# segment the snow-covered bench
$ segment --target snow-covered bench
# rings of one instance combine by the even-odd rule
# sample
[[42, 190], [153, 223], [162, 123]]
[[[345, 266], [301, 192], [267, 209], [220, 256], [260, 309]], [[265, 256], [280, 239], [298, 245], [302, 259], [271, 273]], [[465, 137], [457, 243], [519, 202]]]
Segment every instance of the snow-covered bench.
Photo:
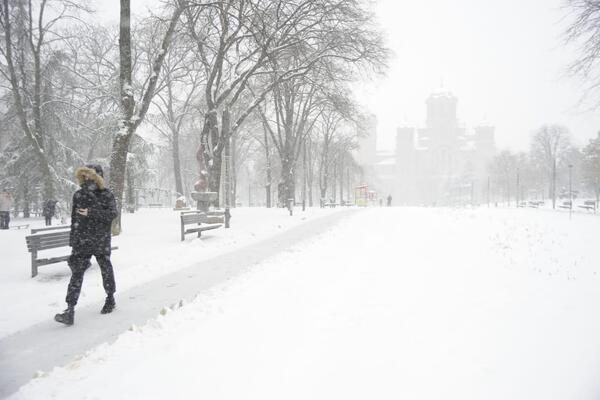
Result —
[[566, 209], [570, 209], [572, 208], [572, 204], [571, 201], [563, 201], [561, 205], [558, 206], [561, 208]]
[[23, 229], [27, 229], [29, 228], [29, 224], [22, 224], [18, 225], [12, 225], [8, 228], [12, 229], [16, 229], [18, 230]]
[[537, 208], [544, 205], [544, 202], [542, 201], [528, 201], [528, 207], [533, 208]]
[[[32, 235], [26, 236], [26, 241], [28, 249], [31, 254], [31, 277], [35, 277], [38, 273], [38, 267], [41, 266], [60, 262], [67, 261], [70, 256], [70, 250], [68, 255], [57, 256], [46, 258], [38, 258], [38, 251], [47, 250], [64, 247], [69, 247], [70, 226], [66, 225], [65, 226], [61, 226], [33, 229], [31, 231]], [[117, 250], [118, 246], [112, 246], [110, 250]], [[45, 232], [40, 234], [39, 232]]]
[[588, 210], [594, 211], [595, 213], [596, 209], [596, 201], [592, 200], [587, 200], [586, 202], [585, 200], [583, 205], [579, 205], [578, 207]]
[[[200, 211], [185, 211], [180, 214], [181, 226], [181, 241], [184, 241], [186, 234], [193, 233], [197, 233], [197, 237], [201, 237], [201, 232], [219, 228], [223, 226], [224, 216], [224, 212], [216, 211], [210, 211], [207, 213]], [[196, 225], [195, 227], [185, 229], [186, 225]]]

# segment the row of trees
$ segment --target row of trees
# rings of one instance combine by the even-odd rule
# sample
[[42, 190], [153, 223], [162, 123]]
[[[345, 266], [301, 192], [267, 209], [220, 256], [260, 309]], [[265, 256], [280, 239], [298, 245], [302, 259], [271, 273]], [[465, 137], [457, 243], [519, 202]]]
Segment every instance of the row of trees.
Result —
[[[387, 53], [365, 0], [171, 0], [158, 12], [132, 22], [129, 0], [120, 0], [120, 27], [90, 23], [91, 9], [68, 0], [1, 0], [0, 90], [1, 158], [0, 184], [14, 189], [25, 204], [31, 201], [31, 192], [40, 192], [41, 199], [57, 198], [67, 203], [73, 188], [73, 169], [86, 162], [97, 162], [108, 167], [108, 180], [121, 210], [124, 198], [153, 176], [148, 165], [155, 155], [168, 150], [172, 164], [170, 185], [179, 195], [189, 192], [189, 181], [206, 174], [210, 191], [222, 190], [223, 160], [232, 154], [234, 172], [247, 159], [255, 165], [264, 164], [267, 193], [277, 171], [279, 203], [296, 196], [300, 169], [308, 181], [318, 176], [321, 198], [327, 193], [332, 165], [341, 161], [355, 145], [362, 119], [347, 87], [356, 77], [384, 71]], [[120, 232], [120, 217], [113, 230]]]
[[[597, 204], [600, 199], [600, 133], [581, 148], [573, 144], [572, 139], [567, 128], [559, 125], [546, 125], [537, 130], [532, 137], [529, 152], [513, 153], [506, 150], [499, 153], [490, 167], [490, 176], [497, 184], [497, 195], [509, 202], [511, 197], [518, 201], [534, 197], [551, 199], [554, 208], [558, 197], [571, 197], [569, 182], [577, 189], [595, 197]], [[568, 26], [564, 34], [565, 43], [576, 49], [576, 56], [569, 69], [573, 77], [580, 78], [587, 89], [581, 99], [591, 101], [595, 109], [598, 105], [598, 90], [600, 86], [600, 24], [600, 0], [566, 0], [565, 5]]]
[[596, 201], [600, 200], [600, 134], [581, 149], [573, 144], [571, 136], [567, 128], [560, 125], [545, 125], [538, 129], [532, 136], [529, 151], [516, 153], [506, 150], [500, 152], [494, 159], [490, 166], [490, 178], [495, 184], [496, 197], [510, 203], [512, 198], [516, 202], [536, 199], [540, 200], [549, 199], [552, 203], [552, 207], [556, 207], [557, 198], [571, 198], [569, 183], [571, 183], [573, 191], [588, 193], [596, 197]]

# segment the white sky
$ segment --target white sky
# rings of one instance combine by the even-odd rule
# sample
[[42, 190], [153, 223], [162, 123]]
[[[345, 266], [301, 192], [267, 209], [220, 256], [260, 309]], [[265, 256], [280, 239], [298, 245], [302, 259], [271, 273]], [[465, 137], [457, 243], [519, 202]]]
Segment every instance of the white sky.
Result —
[[459, 118], [468, 128], [486, 121], [496, 126], [496, 139], [499, 146], [516, 150], [527, 149], [531, 132], [544, 123], [558, 122], [569, 126], [577, 143], [585, 143], [600, 130], [600, 115], [580, 105], [583, 87], [573, 79], [566, 76], [566, 68], [573, 58], [573, 49], [565, 48], [561, 35], [565, 27], [567, 10], [561, 8], [562, 0], [379, 0], [377, 12], [383, 28], [387, 32], [388, 44], [395, 54], [386, 78], [371, 87], [364, 101], [379, 118], [379, 147], [391, 149], [394, 143], [395, 127], [402, 124], [423, 125], [425, 118], [425, 99], [432, 90], [440, 87], [441, 82], [459, 98]]
[[[425, 98], [442, 84], [459, 98], [459, 118], [469, 128], [485, 121], [496, 126], [496, 139], [499, 146], [519, 150], [527, 149], [531, 132], [544, 123], [561, 123], [570, 128], [576, 141], [583, 145], [600, 130], [600, 113], [579, 105], [583, 92], [583, 86], [575, 80], [566, 76], [566, 68], [574, 56], [573, 49], [565, 48], [561, 36], [565, 23], [566, 10], [561, 8], [562, 0], [377, 0], [377, 14], [394, 55], [386, 77], [369, 83], [358, 95], [360, 101], [378, 116], [378, 148], [393, 149], [396, 126], [404, 124], [422, 126], [425, 119]], [[118, 21], [119, 6], [117, 0], [95, 0], [100, 19]], [[145, 7], [158, 5], [158, 0], [131, 0], [134, 14], [143, 11]]]

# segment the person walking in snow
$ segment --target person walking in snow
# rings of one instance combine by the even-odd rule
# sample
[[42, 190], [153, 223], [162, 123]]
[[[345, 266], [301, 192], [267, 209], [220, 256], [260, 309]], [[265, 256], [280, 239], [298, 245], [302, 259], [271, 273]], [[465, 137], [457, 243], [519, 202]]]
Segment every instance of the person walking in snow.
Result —
[[62, 313], [54, 315], [56, 321], [71, 326], [74, 322], [74, 310], [80, 294], [85, 270], [90, 267], [92, 254], [95, 257], [100, 267], [104, 288], [107, 296], [101, 314], [111, 313], [115, 307], [114, 295], [116, 287], [113, 269], [110, 259], [111, 247], [111, 222], [117, 215], [117, 208], [113, 193], [105, 187], [102, 168], [98, 165], [87, 165], [77, 169], [76, 176], [81, 188], [73, 195], [70, 240], [72, 253], [68, 261], [72, 273], [67, 292], [66, 301], [68, 308]]
[[56, 205], [57, 201], [55, 200], [49, 199], [44, 202], [42, 213], [42, 214], [45, 218], [45, 225], [47, 226], [51, 226], [52, 222], [52, 217], [53, 219], [56, 209]]
[[387, 201], [387, 207], [390, 207], [392, 203], [392, 198], [391, 193], [389, 196], [388, 194]]
[[0, 193], [0, 229], [9, 229], [10, 217], [10, 212], [12, 204], [12, 197], [10, 193], [6, 190], [2, 190]]

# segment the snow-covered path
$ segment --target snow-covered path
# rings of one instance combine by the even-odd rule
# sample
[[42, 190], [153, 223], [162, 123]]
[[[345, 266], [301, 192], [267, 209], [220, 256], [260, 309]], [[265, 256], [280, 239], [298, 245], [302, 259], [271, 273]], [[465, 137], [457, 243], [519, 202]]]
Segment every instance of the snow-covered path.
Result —
[[355, 214], [331, 230], [288, 249], [231, 280], [203, 292], [193, 302], [157, 318], [146, 325], [124, 333], [112, 345], [102, 345], [85, 355], [30, 382], [15, 395], [15, 399], [192, 399], [441, 399], [532, 400], [597, 399], [600, 394], [600, 251], [591, 241], [600, 235], [600, 217], [580, 215], [571, 221], [561, 213], [542, 213], [531, 210], [465, 210], [392, 208], [368, 210]]
[[[53, 321], [49, 314], [44, 322], [32, 326], [17, 333], [0, 339], [0, 398], [5, 397], [32, 378], [37, 371], [46, 371], [57, 365], [62, 365], [95, 346], [105, 342], [110, 342], [133, 325], [140, 325], [155, 317], [165, 307], [171, 306], [181, 300], [190, 301], [199, 293], [234, 277], [241, 272], [291, 246], [331, 227], [356, 210], [347, 210], [329, 214], [305, 222], [278, 235], [196, 264], [126, 291], [117, 293], [118, 307], [117, 311], [109, 315], [99, 315], [103, 297], [97, 295], [96, 302], [78, 308], [76, 314], [76, 324], [71, 327], [62, 326]], [[203, 241], [210, 242], [212, 237], [205, 237]]]

